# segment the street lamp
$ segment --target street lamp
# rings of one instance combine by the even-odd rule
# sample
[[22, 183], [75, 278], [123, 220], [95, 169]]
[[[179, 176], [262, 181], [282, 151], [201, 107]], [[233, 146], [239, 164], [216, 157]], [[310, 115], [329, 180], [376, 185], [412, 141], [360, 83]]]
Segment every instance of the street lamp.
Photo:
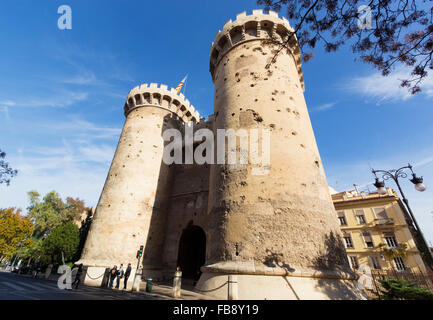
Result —
[[[416, 190], [422, 192], [426, 190], [426, 187], [423, 183], [423, 178], [416, 176], [412, 169], [413, 168], [409, 163], [408, 165], [400, 168], [396, 170], [395, 169], [387, 171], [385, 170], [376, 170], [372, 169], [372, 173], [373, 173], [375, 177], [375, 181], [374, 186], [376, 187], [379, 194], [383, 195], [387, 193], [385, 186], [385, 181], [391, 178], [396, 184], [400, 192], [403, 201], [409, 213], [410, 217], [412, 221], [412, 226], [415, 225], [417, 231], [420, 236], [423, 242], [432, 262], [433, 262], [433, 256], [417, 222], [409, 205], [409, 203], [402, 190], [398, 178], [407, 178], [407, 173], [403, 171], [407, 169], [411, 170], [412, 177], [413, 178], [409, 180], [413, 183]], [[382, 180], [381, 182], [377, 176], [378, 173], [382, 175]]]
[[379, 194], [383, 195], [387, 193], [387, 191], [385, 187], [385, 183], [382, 181], [378, 181], [380, 180], [376, 177], [374, 185], [376, 187]]
[[423, 178], [421, 177], [417, 177], [413, 172], [413, 179], [409, 180], [415, 185], [415, 189], [418, 191], [422, 192], [426, 190], [426, 188], [424, 184], [423, 183]]

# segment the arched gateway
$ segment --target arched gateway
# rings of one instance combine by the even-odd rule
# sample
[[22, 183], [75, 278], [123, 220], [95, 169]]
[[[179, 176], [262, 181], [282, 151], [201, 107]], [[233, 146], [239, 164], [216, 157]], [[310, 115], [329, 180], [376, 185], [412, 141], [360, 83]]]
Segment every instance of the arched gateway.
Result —
[[194, 280], [198, 280], [201, 274], [200, 267], [204, 265], [205, 261], [206, 249], [206, 238], [205, 233], [202, 228], [197, 226], [191, 225], [183, 230], [179, 243], [178, 258], [178, 265], [182, 271], [182, 277], [188, 279]]

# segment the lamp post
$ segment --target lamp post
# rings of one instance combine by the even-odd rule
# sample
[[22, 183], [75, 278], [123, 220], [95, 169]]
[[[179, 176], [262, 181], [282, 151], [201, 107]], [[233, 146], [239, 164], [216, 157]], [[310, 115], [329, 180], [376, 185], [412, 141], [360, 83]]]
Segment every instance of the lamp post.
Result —
[[[404, 170], [409, 169], [412, 175], [412, 179], [409, 180], [413, 183], [416, 190], [422, 192], [426, 190], [422, 177], [417, 177], [411, 168], [413, 168], [409, 163], [408, 165], [395, 170], [396, 169], [388, 170], [376, 170], [372, 169], [372, 173], [373, 173], [375, 177], [375, 181], [374, 186], [376, 187], [379, 194], [386, 194], [385, 181], [389, 179], [393, 179], [396, 184], [402, 197], [402, 199], [409, 213], [410, 217], [412, 221], [412, 225], [414, 224], [418, 233], [424, 244], [428, 254], [433, 263], [433, 255], [429, 248], [427, 241], [425, 239], [412, 211], [409, 205], [409, 201], [405, 196], [403, 192], [399, 182], [399, 178], [407, 178], [407, 174]], [[380, 181], [376, 174], [381, 174], [383, 179], [384, 180]]]

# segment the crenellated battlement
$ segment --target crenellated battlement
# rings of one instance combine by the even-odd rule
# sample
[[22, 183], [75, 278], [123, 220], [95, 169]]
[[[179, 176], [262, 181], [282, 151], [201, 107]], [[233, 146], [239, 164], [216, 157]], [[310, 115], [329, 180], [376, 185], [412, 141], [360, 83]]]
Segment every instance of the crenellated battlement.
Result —
[[174, 88], [169, 89], [167, 85], [153, 83], [149, 84], [145, 83], [135, 87], [129, 92], [124, 108], [125, 116], [126, 116], [133, 110], [140, 107], [156, 106], [170, 111], [176, 114], [185, 122], [191, 121], [195, 123], [199, 121], [200, 115], [185, 97], [182, 93], [178, 94]]
[[[214, 41], [211, 46], [210, 57], [210, 71], [214, 80], [216, 67], [224, 56], [229, 51], [234, 47], [246, 42], [256, 40], [260, 40], [273, 39], [282, 43], [286, 42], [289, 36], [294, 30], [290, 25], [288, 20], [284, 17], [280, 18], [276, 12], [270, 11], [264, 14], [263, 10], [253, 10], [249, 16], [246, 12], [239, 13], [234, 21], [229, 20], [224, 24], [222, 32], [219, 29], [215, 36]], [[299, 77], [302, 87], [304, 87], [301, 56], [296, 35], [290, 39], [289, 47], [297, 65]]]

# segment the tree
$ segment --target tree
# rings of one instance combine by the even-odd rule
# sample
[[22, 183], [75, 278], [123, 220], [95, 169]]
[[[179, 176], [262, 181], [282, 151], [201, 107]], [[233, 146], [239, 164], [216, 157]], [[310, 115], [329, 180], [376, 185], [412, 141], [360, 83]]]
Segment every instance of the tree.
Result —
[[420, 84], [428, 76], [428, 70], [433, 70], [433, 11], [428, 4], [431, 0], [418, 1], [414, 0], [373, 0], [367, 1], [352, 0], [257, 0], [258, 5], [264, 5], [266, 9], [279, 11], [284, 7], [288, 18], [294, 23], [294, 30], [283, 40], [272, 37], [271, 42], [277, 43], [281, 46], [270, 63], [274, 62], [278, 54], [283, 48], [292, 46], [296, 35], [305, 63], [314, 56], [313, 51], [318, 43], [323, 43], [324, 47], [327, 52], [335, 51], [348, 41], [354, 54], [358, 56], [362, 62], [370, 64], [380, 70], [384, 76], [389, 75], [397, 65], [409, 66], [412, 70], [409, 79], [401, 79], [401, 87], [407, 87], [413, 94], [421, 91]]
[[32, 242], [31, 244], [24, 247], [19, 253], [19, 257], [25, 260], [27, 260], [27, 265], [30, 265], [32, 259], [39, 259], [40, 255], [41, 255], [41, 251], [43, 240], [42, 238], [38, 239], [34, 237], [32, 237]]
[[7, 162], [3, 160], [6, 156], [6, 153], [4, 152], [0, 149], [0, 184], [4, 183], [8, 186], [10, 184], [10, 180], [15, 176], [16, 176], [18, 171], [11, 168]]
[[84, 201], [78, 198], [74, 199], [70, 197], [67, 198], [65, 203], [57, 192], [53, 191], [47, 193], [41, 201], [39, 192], [31, 191], [28, 194], [30, 201], [30, 206], [28, 207], [29, 215], [34, 223], [35, 225], [34, 237], [39, 238], [48, 235], [51, 230], [61, 225], [71, 221], [75, 221], [80, 218], [81, 214], [89, 209], [84, 205]]
[[381, 284], [384, 289], [381, 289], [382, 294], [383, 294], [381, 298], [387, 300], [403, 299], [408, 300], [433, 300], [433, 294], [430, 290], [423, 288], [418, 287], [416, 283], [411, 282], [400, 279], [385, 279], [383, 280], [379, 280]]
[[72, 259], [78, 248], [79, 242], [79, 230], [77, 225], [72, 222], [68, 222], [55, 228], [42, 243], [41, 254], [41, 260], [46, 263], [61, 264], [59, 263], [65, 264], [65, 261]]
[[90, 208], [86, 207], [84, 201], [77, 198], [67, 197], [66, 200], [66, 209], [64, 212], [64, 218], [63, 216], [64, 221], [80, 221], [82, 216], [90, 210]]
[[19, 251], [20, 247], [31, 246], [33, 242], [31, 238], [33, 231], [33, 225], [30, 219], [21, 215], [21, 209], [9, 208], [7, 209], [0, 209], [0, 256], [2, 260], [4, 258], [9, 259]]
[[407, 244], [405, 243], [400, 243], [398, 247], [396, 248], [387, 248], [385, 244], [382, 241], [378, 246], [380, 251], [381, 251], [388, 260], [393, 270], [394, 270], [393, 262], [392, 262], [394, 258], [399, 257], [403, 258], [406, 256]]
[[38, 192], [34, 191], [30, 191], [28, 194], [30, 199], [30, 206], [28, 207], [29, 215], [34, 223], [35, 226], [34, 231], [34, 235], [36, 238], [40, 238], [47, 234], [56, 227], [62, 224], [62, 212], [64, 209], [64, 204], [58, 193], [54, 191], [52, 191], [45, 195], [42, 201], [40, 201], [40, 196]]

